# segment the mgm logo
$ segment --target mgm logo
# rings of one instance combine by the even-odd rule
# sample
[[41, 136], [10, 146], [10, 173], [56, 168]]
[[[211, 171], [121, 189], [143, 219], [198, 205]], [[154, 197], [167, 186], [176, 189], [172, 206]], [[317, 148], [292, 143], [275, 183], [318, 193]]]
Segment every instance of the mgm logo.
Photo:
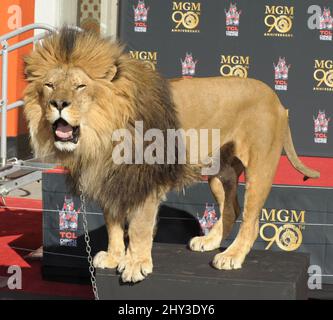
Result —
[[274, 243], [282, 250], [287, 251], [293, 251], [298, 249], [302, 243], [303, 237], [302, 230], [304, 230], [305, 212], [304, 210], [299, 211], [295, 210], [279, 209], [271, 209], [269, 210], [263, 207], [260, 221], [262, 224], [260, 228], [260, 237], [268, 243], [265, 250], [269, 250]]
[[130, 56], [135, 59], [140, 60], [146, 63], [154, 70], [156, 69], [157, 61], [157, 52], [143, 51], [130, 51]]
[[267, 29], [264, 35], [274, 37], [293, 37], [292, 30], [294, 14], [294, 7], [280, 6], [271, 6], [265, 5], [265, 15], [264, 22], [267, 27]]
[[315, 91], [333, 91], [333, 60], [315, 60], [314, 63], [314, 71], [313, 76], [316, 83], [313, 89]]
[[234, 55], [236, 56], [228, 55], [221, 55], [221, 61], [220, 74], [223, 76], [237, 76], [243, 78], [247, 78], [250, 62], [250, 57], [248, 56], [240, 56]]
[[198, 28], [199, 26], [201, 10], [201, 2], [178, 2], [174, 1], [172, 9], [173, 10], [172, 17], [172, 21], [174, 22], [174, 26], [171, 32], [178, 32], [199, 33], [200, 31]]

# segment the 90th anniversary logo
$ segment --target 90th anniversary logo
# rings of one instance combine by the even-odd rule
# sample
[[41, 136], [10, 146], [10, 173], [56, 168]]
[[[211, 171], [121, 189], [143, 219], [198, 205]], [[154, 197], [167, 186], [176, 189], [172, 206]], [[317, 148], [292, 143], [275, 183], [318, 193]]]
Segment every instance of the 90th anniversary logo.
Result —
[[221, 61], [220, 74], [223, 76], [236, 76], [244, 78], [247, 78], [250, 62], [250, 58], [249, 56], [225, 55], [221, 55]]
[[315, 91], [333, 91], [333, 60], [322, 60], [316, 59], [314, 62], [314, 72], [313, 76], [315, 81], [316, 81], [316, 84], [313, 89]]
[[295, 210], [281, 209], [269, 209], [263, 208], [261, 217], [260, 221], [263, 223], [260, 229], [260, 236], [263, 240], [268, 242], [268, 243], [265, 249], [269, 250], [274, 243], [282, 250], [287, 251], [293, 251], [298, 249], [302, 243], [303, 237], [302, 230], [304, 230], [305, 214], [304, 210], [299, 211]]
[[200, 32], [199, 27], [200, 18], [201, 10], [201, 2], [182, 2], [174, 1], [172, 9], [173, 11], [172, 16], [172, 20], [174, 23], [174, 27], [171, 32], [179, 32], [198, 33]]
[[294, 7], [282, 6], [270, 6], [266, 5], [265, 8], [265, 15], [264, 22], [267, 27], [267, 31], [263, 34], [266, 36], [275, 37], [293, 37], [292, 30], [294, 14]]

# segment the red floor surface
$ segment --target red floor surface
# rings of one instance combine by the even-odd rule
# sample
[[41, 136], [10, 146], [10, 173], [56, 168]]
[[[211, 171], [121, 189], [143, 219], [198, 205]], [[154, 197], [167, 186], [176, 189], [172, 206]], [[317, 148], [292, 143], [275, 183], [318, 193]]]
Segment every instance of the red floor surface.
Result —
[[[277, 171], [274, 180], [274, 184], [288, 185], [305, 186], [328, 187], [333, 187], [333, 158], [307, 157], [299, 157], [304, 164], [312, 169], [319, 171], [321, 175], [319, 179], [308, 179], [307, 181], [303, 181], [303, 175], [296, 170], [291, 164], [286, 156], [281, 156]], [[63, 174], [67, 174], [69, 172], [67, 170], [60, 167], [55, 168], [47, 171], [51, 173]], [[244, 182], [244, 174], [240, 178], [240, 182]]]
[[304, 157], [299, 157], [305, 165], [320, 172], [320, 179], [308, 179], [307, 181], [303, 181], [303, 175], [296, 171], [290, 163], [287, 157], [283, 156], [280, 160], [279, 166], [274, 180], [274, 184], [292, 185], [307, 186], [329, 187], [333, 187], [333, 158]]
[[[41, 262], [28, 260], [23, 257], [29, 252], [16, 248], [21, 248], [33, 250], [39, 248], [42, 244], [42, 201], [38, 200], [7, 198], [6, 203], [10, 209], [0, 209], [0, 276], [5, 277], [11, 276], [7, 273], [9, 265], [19, 265], [22, 269], [22, 291], [26, 293], [59, 297], [71, 297], [87, 299], [92, 299], [93, 297], [90, 286], [86, 285], [76, 285], [56, 282], [44, 281], [41, 276]], [[26, 208], [24, 209], [13, 209], [13, 207], [18, 208]], [[9, 290], [6, 288], [1, 288], [0, 290]]]
[[[333, 188], [333, 158], [327, 158], [305, 157], [299, 157], [305, 165], [312, 169], [316, 170], [320, 172], [320, 178], [316, 179], [309, 179], [305, 181], [303, 179], [304, 176], [295, 169], [291, 164], [286, 156], [282, 156], [280, 159], [276, 174], [274, 179], [273, 184], [280, 185], [289, 185], [309, 187], [324, 187]], [[245, 181], [244, 174], [243, 173], [240, 178], [240, 183]]]

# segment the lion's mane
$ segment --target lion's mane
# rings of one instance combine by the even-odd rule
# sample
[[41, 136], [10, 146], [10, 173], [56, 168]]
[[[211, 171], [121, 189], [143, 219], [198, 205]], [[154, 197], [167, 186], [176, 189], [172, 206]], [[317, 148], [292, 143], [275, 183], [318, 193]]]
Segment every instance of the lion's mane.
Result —
[[[93, 33], [81, 32], [65, 27], [58, 33], [54, 33], [43, 40], [25, 60], [25, 71], [28, 84], [25, 94], [25, 113], [30, 131], [32, 146], [38, 156], [46, 156], [53, 154], [58, 161], [69, 169], [76, 186], [80, 183], [84, 191], [91, 199], [95, 200], [105, 209], [111, 211], [113, 215], [125, 214], [138, 208], [151, 193], [162, 194], [174, 187], [178, 188], [198, 178], [197, 172], [187, 165], [179, 164], [115, 164], [112, 159], [112, 151], [115, 145], [111, 140], [112, 131], [122, 128], [130, 130], [134, 134], [134, 121], [143, 121], [145, 130], [155, 128], [162, 130], [166, 142], [166, 129], [179, 129], [176, 110], [170, 94], [168, 84], [157, 72], [152, 70], [147, 64], [131, 58], [119, 44], [108, 41]], [[63, 65], [81, 68], [96, 84], [93, 100], [94, 104], [90, 113], [89, 124], [94, 133], [80, 142], [80, 148], [71, 154], [59, 152], [54, 148], [50, 126], [44, 119], [45, 113], [41, 101], [41, 88], [46, 72]], [[115, 73], [112, 77], [112, 81], [108, 81], [110, 73]], [[167, 148], [165, 144], [164, 149], [166, 154]]]

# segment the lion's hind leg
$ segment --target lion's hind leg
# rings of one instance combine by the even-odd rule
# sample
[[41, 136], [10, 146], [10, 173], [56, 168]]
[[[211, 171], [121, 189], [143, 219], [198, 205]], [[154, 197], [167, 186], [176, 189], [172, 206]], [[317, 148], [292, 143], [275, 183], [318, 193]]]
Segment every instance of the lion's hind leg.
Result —
[[233, 160], [232, 165], [225, 165], [217, 176], [211, 177], [209, 181], [210, 188], [220, 209], [220, 218], [209, 233], [208, 235], [197, 237], [195, 237], [190, 241], [189, 246], [193, 251], [208, 251], [216, 249], [220, 247], [221, 241], [229, 235], [236, 220], [240, 212], [240, 210], [237, 199], [237, 192], [238, 178], [243, 169], [241, 163]]
[[240, 160], [235, 157], [232, 162], [230, 167], [226, 167], [221, 173], [219, 177], [223, 184], [226, 196], [223, 212], [223, 239], [226, 239], [229, 235], [236, 221], [240, 214], [240, 207], [238, 202], [237, 191], [239, 178], [243, 171], [244, 171], [244, 167]]
[[213, 266], [219, 269], [229, 270], [241, 268], [246, 256], [252, 247], [257, 237], [259, 230], [259, 213], [270, 191], [276, 168], [279, 160], [279, 156], [273, 152], [265, 162], [258, 162], [255, 166], [251, 166], [246, 169], [246, 188], [244, 204], [243, 220], [241, 224], [240, 229], [236, 238], [230, 246], [223, 252], [216, 255], [213, 260]]
[[[223, 233], [222, 232], [222, 213], [220, 218], [215, 224], [208, 234], [209, 235], [195, 237], [190, 240], [189, 245], [190, 249], [194, 251], [210, 251], [220, 247], [221, 242]], [[217, 177], [213, 177], [209, 180], [209, 184], [218, 203], [220, 208], [220, 214], [223, 210], [225, 199], [225, 193], [221, 181]]]

